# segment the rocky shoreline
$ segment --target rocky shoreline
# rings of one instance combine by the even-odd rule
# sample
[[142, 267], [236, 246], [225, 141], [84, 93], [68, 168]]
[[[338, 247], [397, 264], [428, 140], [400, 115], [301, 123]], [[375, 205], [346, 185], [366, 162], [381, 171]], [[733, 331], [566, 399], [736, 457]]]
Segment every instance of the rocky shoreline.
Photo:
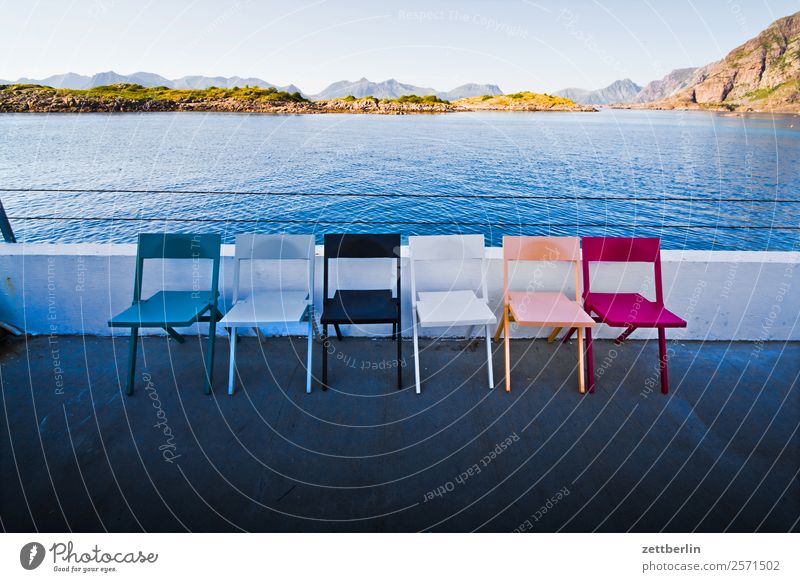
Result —
[[783, 103], [772, 106], [766, 105], [758, 106], [751, 103], [741, 104], [734, 103], [726, 104], [716, 104], [669, 101], [648, 103], [619, 103], [604, 105], [603, 107], [611, 109], [676, 111], [700, 111], [720, 113], [743, 114], [748, 113], [790, 115], [800, 115], [800, 103]]
[[543, 111], [562, 112], [597, 112], [598, 110], [595, 106], [574, 103], [574, 105], [556, 104], [550, 106], [546, 106], [524, 103], [510, 103], [506, 105], [475, 103], [465, 104], [460, 106], [460, 110], [473, 111], [504, 111], [527, 112], [539, 112]]
[[557, 107], [520, 103], [505, 107], [470, 103], [426, 102], [421, 103], [379, 100], [371, 98], [353, 99], [336, 99], [315, 101], [274, 99], [218, 98], [197, 97], [188, 92], [186, 97], [172, 98], [151, 98], [141, 99], [90, 94], [76, 91], [64, 91], [42, 86], [30, 86], [9, 85], [0, 87], [0, 112], [13, 113], [50, 113], [177, 112], [181, 111], [292, 114], [313, 114], [336, 113], [394, 115], [419, 114], [437, 114], [455, 112], [487, 110], [532, 111], [597, 111], [592, 107], [577, 104], [567, 105], [561, 104]]

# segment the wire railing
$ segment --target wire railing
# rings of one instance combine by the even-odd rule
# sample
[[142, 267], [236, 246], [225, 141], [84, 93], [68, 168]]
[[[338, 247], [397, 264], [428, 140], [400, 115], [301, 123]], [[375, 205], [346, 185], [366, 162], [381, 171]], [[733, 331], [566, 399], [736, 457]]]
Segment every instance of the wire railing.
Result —
[[181, 190], [138, 189], [115, 189], [101, 188], [97, 189], [77, 188], [0, 188], [0, 192], [39, 193], [88, 193], [111, 194], [208, 195], [239, 196], [300, 197], [372, 198], [395, 198], [399, 196], [420, 198], [469, 199], [535, 200], [552, 201], [558, 200], [571, 201], [618, 201], [693, 202], [713, 203], [718, 202], [731, 203], [735, 202], [750, 203], [781, 203], [800, 204], [800, 199], [781, 198], [717, 197], [713, 198], [678, 196], [619, 196], [597, 195], [531, 195], [514, 193], [490, 194], [425, 193], [417, 192], [400, 193], [392, 192], [301, 192], [267, 191]]
[[[0, 225], [5, 239], [10, 242], [15, 240], [12, 224], [44, 223], [63, 224], [109, 223], [134, 224], [282, 225], [286, 227], [310, 226], [328, 228], [356, 228], [407, 227], [419, 234], [430, 231], [445, 232], [451, 227], [461, 230], [489, 229], [493, 231], [528, 229], [533, 234], [600, 230], [604, 232], [647, 232], [672, 236], [678, 233], [704, 232], [714, 242], [718, 233], [728, 233], [727, 237], [735, 237], [737, 232], [761, 233], [753, 236], [767, 246], [776, 238], [800, 231], [800, 198], [728, 196], [629, 195], [577, 194], [573, 195], [508, 192], [479, 193], [423, 192], [306, 192], [188, 189], [0, 187], [0, 194], [41, 194], [49, 196], [100, 195], [239, 197], [275, 198], [277, 211], [269, 213], [231, 206], [226, 207], [224, 212], [203, 216], [192, 216], [192, 206], [174, 209], [171, 214], [165, 213], [161, 204], [137, 213], [135, 207], [115, 206], [110, 214], [93, 213], [91, 204], [81, 206], [89, 210], [87, 214], [65, 212], [56, 205], [54, 212], [47, 212], [45, 204], [32, 204], [17, 199], [12, 211], [6, 214], [0, 201]], [[280, 216], [287, 211], [280, 201], [331, 198], [336, 200], [383, 199], [403, 201], [453, 200], [452, 209], [470, 208], [469, 201], [499, 201], [503, 204], [520, 204], [519, 219], [509, 220], [494, 216], [488, 219], [473, 215], [454, 219], [444, 219], [434, 213], [429, 218], [416, 216], [425, 212], [399, 214], [390, 209], [380, 213], [377, 219], [358, 217], [348, 212], [328, 213], [329, 205], [292, 206], [290, 211], [304, 213], [309, 216]], [[565, 219], [566, 211], [552, 219], [546, 211], [550, 204], [602, 204], [613, 209], [617, 220], [598, 221], [598, 212], [585, 212], [586, 221], [575, 211], [576, 220]], [[676, 212], [652, 212], [659, 204], [705, 208], [706, 213]], [[740, 210], [730, 214], [735, 205], [759, 205], [748, 208], [760, 222], [752, 223], [748, 215]], [[649, 208], [650, 220], [636, 213], [639, 203]], [[715, 205], [723, 206], [729, 214], [726, 223], [724, 213], [710, 214]], [[619, 220], [627, 212], [631, 213], [632, 221]]]

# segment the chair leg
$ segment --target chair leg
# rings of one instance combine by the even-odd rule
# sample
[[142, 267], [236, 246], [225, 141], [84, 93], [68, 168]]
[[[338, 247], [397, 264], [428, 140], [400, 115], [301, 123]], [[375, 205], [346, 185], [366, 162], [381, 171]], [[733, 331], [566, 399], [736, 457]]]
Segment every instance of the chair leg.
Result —
[[254, 326], [253, 329], [257, 337], [260, 344], [264, 344], [266, 340], [266, 339], [259, 326]]
[[307, 357], [306, 392], [310, 394], [311, 392], [312, 368], [313, 324], [313, 315], [309, 315], [308, 328], [308, 336]]
[[583, 330], [579, 328], [577, 329], [578, 349], [578, 365], [579, 387], [579, 392], [584, 395], [585, 392], [585, 379], [584, 356], [584, 343]]
[[421, 394], [420, 370], [419, 357], [418, 336], [417, 323], [416, 319], [417, 315], [416, 312], [412, 313], [413, 321], [413, 341], [414, 361], [415, 371], [416, 393]]
[[510, 378], [511, 374], [510, 355], [510, 331], [508, 307], [506, 306], [504, 310], [502, 323], [504, 335], [505, 367], [506, 375], [505, 380], [506, 388], [505, 386], [506, 392], [511, 392], [511, 383]]
[[498, 325], [495, 331], [495, 333], [493, 337], [493, 341], [497, 342], [500, 338], [503, 333], [505, 324], [505, 318], [498, 322]]
[[615, 345], [620, 346], [637, 328], [633, 326], [628, 326], [615, 340]]
[[548, 343], [553, 343], [555, 340], [558, 334], [561, 332], [562, 328], [560, 327], [555, 327], [550, 334], [549, 334], [547, 339]]
[[562, 339], [562, 344], [566, 344], [571, 338], [574, 333], [575, 333], [576, 329], [575, 327], [570, 327], [567, 331]]
[[237, 338], [237, 328], [232, 326], [230, 337], [230, 359], [229, 366], [228, 389], [228, 395], [234, 395], [235, 370], [235, 362]]
[[592, 334], [591, 328], [586, 328], [586, 355], [589, 384], [589, 393], [594, 393], [595, 389], [595, 376], [593, 362], [593, 357]]
[[403, 389], [402, 372], [402, 344], [400, 330], [400, 325], [399, 321], [396, 325], [396, 335], [395, 340], [397, 344], [397, 373], [398, 377], [397, 380], [398, 384], [397, 386], [398, 390]]
[[491, 328], [489, 324], [485, 325], [486, 342], [487, 360], [488, 372], [489, 388], [492, 389], [494, 388], [493, 366], [492, 359], [492, 353]]
[[206, 394], [210, 395], [212, 392], [212, 384], [214, 360], [215, 341], [216, 331], [216, 326], [218, 318], [218, 313], [216, 305], [213, 305], [211, 309], [209, 327], [209, 332], [208, 349], [206, 367], [206, 374], [204, 390]]
[[132, 327], [129, 343], [129, 368], [126, 386], [126, 391], [127, 395], [132, 395], [133, 391], [136, 363], [138, 339], [138, 327]]
[[322, 389], [323, 391], [328, 389], [328, 352], [327, 350], [329, 341], [328, 334], [328, 324], [323, 324], [322, 347]]
[[334, 324], [334, 327], [336, 334], [338, 340], [341, 341], [343, 340], [343, 337], [340, 329], [339, 324]]
[[668, 394], [668, 387], [667, 348], [665, 332], [665, 328], [659, 326], [658, 330], [659, 346], [660, 368], [661, 390], [663, 394]]
[[185, 343], [185, 338], [181, 335], [173, 328], [167, 326], [163, 328], [168, 334], [171, 337], [181, 344]]

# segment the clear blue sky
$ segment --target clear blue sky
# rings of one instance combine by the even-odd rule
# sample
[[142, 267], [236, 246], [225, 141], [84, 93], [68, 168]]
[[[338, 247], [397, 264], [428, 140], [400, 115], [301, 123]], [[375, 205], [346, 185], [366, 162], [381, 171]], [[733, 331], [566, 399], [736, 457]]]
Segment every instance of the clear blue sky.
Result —
[[337, 80], [366, 77], [372, 80], [393, 79], [446, 90], [466, 82], [496, 83], [506, 92], [527, 89], [545, 91], [571, 86], [598, 88], [625, 76], [643, 84], [675, 68], [701, 65], [719, 58], [781, 16], [800, 10], [799, 0], [678, 0], [671, 2], [613, 0], [561, 2], [547, 0], [443, 1], [297, 0], [293, 1], [221, 0], [76, 0], [0, 1], [0, 79], [15, 79], [21, 76], [40, 77], [71, 71], [86, 74], [109, 70], [125, 73], [143, 70], [173, 78], [189, 74], [256, 76], [279, 85], [294, 83], [310, 94]]

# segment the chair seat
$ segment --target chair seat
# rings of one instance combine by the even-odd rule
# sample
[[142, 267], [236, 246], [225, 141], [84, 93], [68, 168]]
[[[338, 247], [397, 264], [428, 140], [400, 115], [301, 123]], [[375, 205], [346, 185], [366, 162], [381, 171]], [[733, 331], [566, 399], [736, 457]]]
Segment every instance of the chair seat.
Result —
[[509, 305], [515, 321], [519, 324], [525, 326], [581, 327], [591, 327], [595, 325], [594, 321], [579, 304], [569, 298], [561, 292], [530, 292], [518, 291], [509, 293]]
[[159, 291], [148, 299], [139, 301], [124, 311], [109, 320], [108, 325], [112, 327], [186, 327], [194, 324], [209, 308], [210, 290], [202, 291]]
[[631, 326], [636, 327], [668, 327], [673, 328], [686, 327], [687, 322], [670, 311], [660, 304], [648, 300], [638, 293], [590, 293], [585, 301], [587, 312], [589, 308], [600, 316], [604, 323], [614, 326], [623, 327]]
[[341, 324], [356, 323], [368, 324], [375, 323], [391, 323], [397, 321], [399, 310], [397, 301], [392, 296], [391, 290], [337, 290], [332, 299], [327, 300], [324, 304], [320, 323], [327, 324], [337, 323]]
[[484, 325], [496, 323], [496, 317], [486, 303], [470, 290], [461, 290], [457, 291], [433, 292], [422, 292], [418, 293], [417, 311], [420, 327], [439, 327], [451, 325]]
[[301, 321], [308, 307], [307, 292], [303, 291], [293, 291], [285, 292], [276, 291], [272, 292], [258, 292], [246, 298], [238, 300], [221, 321], [222, 326], [247, 326], [274, 323]]

